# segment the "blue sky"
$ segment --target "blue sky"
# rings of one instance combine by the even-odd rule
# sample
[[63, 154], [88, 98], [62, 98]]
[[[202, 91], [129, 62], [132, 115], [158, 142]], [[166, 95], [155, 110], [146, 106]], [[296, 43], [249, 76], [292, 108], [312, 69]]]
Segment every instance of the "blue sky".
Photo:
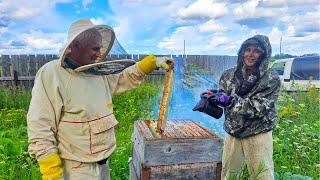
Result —
[[57, 54], [66, 39], [68, 29], [71, 23], [82, 18], [89, 18], [96, 24], [107, 24], [114, 28], [117, 38], [128, 53], [161, 54], [183, 54], [183, 40], [186, 44], [186, 54], [236, 55], [239, 47], [244, 40], [256, 34], [263, 34], [269, 36], [273, 49], [273, 54], [279, 53], [280, 38], [282, 37], [282, 52], [295, 55], [300, 55], [308, 53], [320, 53], [320, 4], [318, 0], [189, 0], [68, 0], [0, 0], [0, 54], [19, 54], [30, 53], [34, 54], [49, 53]]

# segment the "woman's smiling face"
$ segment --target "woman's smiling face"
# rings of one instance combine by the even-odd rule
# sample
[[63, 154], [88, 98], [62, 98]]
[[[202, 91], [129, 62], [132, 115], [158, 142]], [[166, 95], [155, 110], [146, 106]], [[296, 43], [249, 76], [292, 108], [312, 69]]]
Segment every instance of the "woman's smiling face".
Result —
[[259, 58], [261, 54], [261, 53], [258, 49], [256, 45], [250, 45], [245, 49], [244, 54], [244, 62], [246, 66], [251, 67], [255, 65]]

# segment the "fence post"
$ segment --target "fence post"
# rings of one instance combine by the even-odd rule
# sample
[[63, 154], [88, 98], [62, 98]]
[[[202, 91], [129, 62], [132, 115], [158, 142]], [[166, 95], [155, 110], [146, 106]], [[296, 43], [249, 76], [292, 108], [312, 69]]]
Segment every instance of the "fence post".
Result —
[[[9, 55], [3, 55], [1, 56], [2, 62], [2, 76], [5, 77], [9, 77], [11, 76], [10, 67], [10, 59]], [[0, 83], [0, 85], [9, 86], [10, 86], [11, 82], [9, 80], [8, 82], [4, 81], [3, 83]], [[0, 75], [1, 77], [1, 73]]]
[[18, 74], [16, 70], [13, 70], [13, 83], [16, 88], [18, 85]]
[[28, 80], [29, 84], [28, 83], [28, 88], [32, 88], [34, 83], [34, 80], [31, 80], [31, 77], [34, 77], [36, 73], [37, 69], [36, 68], [37, 64], [35, 63], [37, 63], [35, 55], [29, 55], [29, 68], [28, 75], [30, 78], [30, 80]]
[[[25, 77], [24, 78], [28, 76], [28, 66], [30, 59], [29, 60], [29, 55], [20, 55], [19, 62], [18, 60], [19, 65], [19, 69], [18, 70], [17, 69], [18, 75]], [[28, 88], [29, 86], [29, 82], [26, 80], [21, 80], [20, 83], [23, 87]], [[19, 78], [18, 79], [19, 81]]]

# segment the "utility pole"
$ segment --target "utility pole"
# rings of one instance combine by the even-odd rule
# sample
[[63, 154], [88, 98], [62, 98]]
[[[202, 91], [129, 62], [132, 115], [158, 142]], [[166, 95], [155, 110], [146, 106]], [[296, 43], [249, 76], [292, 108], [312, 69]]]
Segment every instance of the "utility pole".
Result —
[[184, 48], [183, 52], [183, 56], [185, 59], [185, 39], [184, 41], [184, 46], [183, 44]]
[[280, 42], [280, 52], [279, 56], [282, 57], [282, 53], [281, 50], [282, 46], [281, 48], [282, 42], [282, 37], [281, 35]]

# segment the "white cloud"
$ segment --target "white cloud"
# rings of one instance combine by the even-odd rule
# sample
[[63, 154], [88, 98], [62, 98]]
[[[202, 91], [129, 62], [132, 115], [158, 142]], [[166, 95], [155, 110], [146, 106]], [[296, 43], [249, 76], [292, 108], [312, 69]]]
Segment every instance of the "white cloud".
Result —
[[316, 11], [306, 12], [306, 14], [300, 15], [287, 15], [281, 19], [282, 22], [288, 26], [286, 27], [294, 28], [295, 34], [291, 34], [291, 36], [304, 36], [305, 34], [312, 33], [319, 33], [320, 31], [320, 24], [319, 26], [320, 20], [320, 11], [318, 10]]
[[225, 26], [223, 26], [214, 20], [210, 20], [205, 23], [200, 25], [199, 26], [199, 31], [202, 32], [223, 32], [228, 30], [229, 29]]
[[129, 31], [130, 29], [129, 25], [129, 21], [128, 17], [123, 17], [125, 18], [118, 19], [118, 26], [114, 28], [115, 33], [120, 42], [126, 42], [126, 40], [131, 39], [132, 39], [131, 35]]
[[183, 49], [183, 45], [182, 45], [186, 37], [189, 37], [184, 35], [188, 34], [192, 34], [193, 31], [195, 31], [195, 29], [191, 27], [179, 27], [181, 28], [177, 28], [169, 37], [164, 37], [162, 42], [159, 42], [158, 47], [164, 49], [168, 49], [166, 50], [177, 52], [182, 50]]
[[211, 36], [204, 36], [199, 35], [199, 32], [197, 27], [189, 26], [183, 26], [185, 27], [180, 27], [175, 30], [170, 36], [164, 37], [162, 41], [158, 43], [158, 47], [163, 50], [168, 51], [171, 53], [182, 54], [183, 52], [183, 43], [185, 39], [186, 45], [186, 54], [193, 54], [197, 52], [201, 52], [204, 53], [208, 51], [208, 47], [210, 38], [209, 37]]
[[234, 44], [238, 42], [238, 41], [221, 33], [209, 34], [204, 34], [199, 32], [199, 26], [185, 26], [177, 28], [171, 35], [165, 37], [159, 42], [157, 46], [161, 51], [168, 52], [174, 54], [183, 54], [183, 43], [185, 39], [186, 55], [196, 54], [232, 54], [234, 55], [237, 50], [239, 44]]
[[41, 0], [43, 1], [35, 0], [30, 0], [26, 2], [25, 0], [11, 0], [7, 1], [0, 1], [0, 9], [1, 9], [0, 13], [0, 17], [5, 15], [6, 16], [10, 17], [12, 19], [27, 19], [36, 16], [40, 15], [49, 11], [58, 3], [67, 3], [73, 1], [71, 0]]
[[4, 33], [8, 31], [8, 28], [6, 27], [0, 27], [0, 36], [3, 32]]
[[182, 19], [201, 19], [216, 18], [221, 17], [227, 14], [228, 12], [228, 8], [227, 8], [225, 3], [216, 3], [212, 0], [198, 0], [186, 8], [184, 8], [180, 9], [177, 14], [178, 14], [178, 17]]
[[219, 35], [217, 35], [213, 37], [212, 38], [210, 42], [209, 47], [213, 48], [215, 47], [219, 47], [217, 46], [222, 45], [230, 41], [228, 37], [223, 36]]
[[305, 15], [301, 17], [295, 18], [293, 22], [294, 22], [296, 30], [298, 31], [305, 32], [320, 32], [320, 14], [317, 12], [310, 12]]
[[32, 49], [37, 49], [41, 50], [46, 49], [57, 50], [62, 47], [63, 43], [64, 42], [66, 38], [66, 34], [62, 33], [45, 33], [39, 30], [40, 31], [33, 31], [33, 30], [28, 33], [25, 33], [21, 35], [21, 41], [22, 39], [25, 43], [26, 41], [27, 46]]
[[141, 4], [148, 6], [163, 6], [167, 5], [171, 3], [171, 0], [151, 0], [153, 1], [147, 0], [115, 0], [115, 2], [117, 2], [122, 5], [125, 6], [129, 6], [136, 5], [141, 6]]
[[302, 16], [297, 16], [293, 18], [293, 22], [292, 23], [294, 24], [297, 31], [308, 32], [312, 32], [317, 31], [315, 32], [320, 32], [319, 21], [320, 23], [320, 12], [309, 12]]
[[318, 0], [262, 0], [261, 3], [261, 5], [265, 6], [278, 7], [288, 6], [289, 7], [303, 5], [308, 5], [317, 4], [319, 3]]
[[237, 53], [242, 43], [247, 39], [257, 34], [262, 34], [255, 30], [251, 30], [246, 28], [243, 29], [245, 30], [244, 32], [240, 31], [237, 32], [240, 34], [230, 34], [230, 33], [225, 35], [221, 34], [215, 34], [212, 38], [210, 42], [210, 47], [214, 47], [213, 49], [213, 53], [211, 54], [216, 54], [218, 53], [224, 55], [237, 55]]
[[41, 50], [48, 49], [56, 50], [60, 48], [62, 45], [62, 43], [58, 42], [54, 42], [51, 40], [50, 40], [43, 38], [28, 36], [30, 37], [26, 37], [26, 41], [28, 46], [33, 49]]
[[[120, 1], [122, 0], [117, 0], [113, 1], [110, 1], [110, 7], [114, 13], [114, 15], [108, 18], [115, 22], [113, 26], [119, 41], [128, 52], [132, 52], [141, 51], [145, 52], [148, 50], [153, 48], [153, 52], [156, 47], [157, 42], [163, 38], [168, 32], [168, 30], [174, 24], [174, 20], [176, 12], [182, 7], [186, 6], [188, 0], [181, 0], [177, 1], [167, 0], [142, 1], [132, 0]], [[146, 43], [144, 42], [146, 39], [150, 40]]]
[[[60, 14], [55, 8], [57, 4], [65, 3], [69, 3], [75, 0], [30, 0], [27, 2], [24, 0], [14, 0], [2, 1], [0, 0], [0, 21], [3, 27], [0, 31], [1, 37], [1, 41], [12, 42], [4, 46], [2, 44], [1, 48], [8, 49], [12, 52], [31, 52], [33, 51], [37, 53], [46, 51], [57, 52], [61, 45], [64, 39], [53, 40], [60, 37], [61, 32], [66, 32], [65, 26], [69, 23], [67, 18], [64, 14]], [[34, 32], [42, 32], [44, 35], [39, 36], [40, 35]], [[20, 43], [27, 46], [15, 46]], [[5, 53], [9, 53], [9, 51], [5, 51]]]
[[270, 42], [272, 46], [279, 46], [281, 37], [283, 36], [283, 34], [279, 29], [278, 27], [273, 27], [271, 32], [268, 35]]
[[[274, 54], [279, 54], [280, 40], [282, 37], [282, 53], [292, 54], [297, 55], [301, 55], [309, 53], [315, 53], [320, 51], [320, 33], [314, 33], [306, 34], [304, 37], [296, 36], [296, 31], [294, 26], [290, 25], [283, 31], [282, 31], [277, 27], [273, 27], [272, 31], [268, 34], [270, 41], [274, 50]], [[310, 47], [312, 48], [307, 48]]]
[[10, 12], [12, 13], [10, 14], [13, 19], [24, 19], [29, 18], [36, 15], [41, 14], [42, 10], [42, 8], [38, 7], [40, 8], [31, 7], [29, 10], [29, 7], [26, 8], [22, 6], [21, 8], [17, 9], [17, 11]]
[[[286, 28], [284, 39], [293, 42], [291, 43], [298, 42], [309, 42], [320, 43], [320, 33], [310, 33], [306, 34], [303, 36], [296, 36], [296, 31], [293, 26], [289, 26], [287, 30]], [[319, 48], [318, 50], [320, 50]]]
[[[17, 36], [15, 40], [9, 40], [5, 41], [8, 43], [1, 43], [0, 54], [2, 53], [7, 54], [32, 54], [37, 53], [35, 54], [45, 53], [54, 54], [58, 54], [58, 50], [61, 48], [64, 43], [66, 38], [66, 34], [62, 33], [45, 33], [39, 30], [40, 31], [35, 31], [31, 30], [30, 32], [21, 34], [22, 35]], [[18, 44], [18, 46], [13, 45]]]
[[92, 18], [90, 19], [93, 24], [97, 25], [101, 25], [105, 24], [105, 22], [103, 18]]
[[274, 17], [279, 15], [280, 14], [284, 14], [287, 10], [287, 8], [285, 7], [280, 7], [282, 8], [276, 7], [278, 8], [274, 8], [268, 7], [270, 8], [263, 7], [259, 7], [259, 1], [261, 0], [251, 0], [242, 4], [235, 8], [233, 12], [235, 16], [235, 18], [239, 20], [244, 19], [254, 18], [269, 17]]
[[92, 4], [92, 0], [82, 0], [82, 4], [84, 8], [88, 8], [87, 7], [91, 2]]
[[[42, 52], [57, 51], [66, 37], [65, 32], [78, 13], [83, 13], [82, 8], [90, 7], [84, 12], [92, 15], [91, 19], [94, 24], [108, 24], [114, 27], [115, 32], [119, 41], [129, 53], [133, 52], [138, 53], [183, 53], [183, 40], [186, 40], [186, 54], [222, 54], [235, 55], [241, 44], [244, 40], [256, 34], [267, 34], [275, 51], [278, 52], [280, 37], [282, 36], [285, 53], [291, 52], [295, 54], [319, 52], [320, 35], [319, 34], [320, 4], [318, 0], [213, 0], [180, 0], [176, 1], [168, 0], [109, 0], [110, 9], [106, 11], [99, 9], [100, 7], [91, 8], [92, 0], [83, 0], [79, 1], [71, 0], [29, 0], [27, 4], [24, 0], [0, 0], [0, 40], [1, 47], [9, 48], [11, 52]], [[58, 3], [69, 3], [73, 2], [72, 12], [64, 14], [60, 8], [56, 9]], [[227, 11], [233, 9], [233, 14]], [[0, 53], [7, 52], [0, 49]]]

